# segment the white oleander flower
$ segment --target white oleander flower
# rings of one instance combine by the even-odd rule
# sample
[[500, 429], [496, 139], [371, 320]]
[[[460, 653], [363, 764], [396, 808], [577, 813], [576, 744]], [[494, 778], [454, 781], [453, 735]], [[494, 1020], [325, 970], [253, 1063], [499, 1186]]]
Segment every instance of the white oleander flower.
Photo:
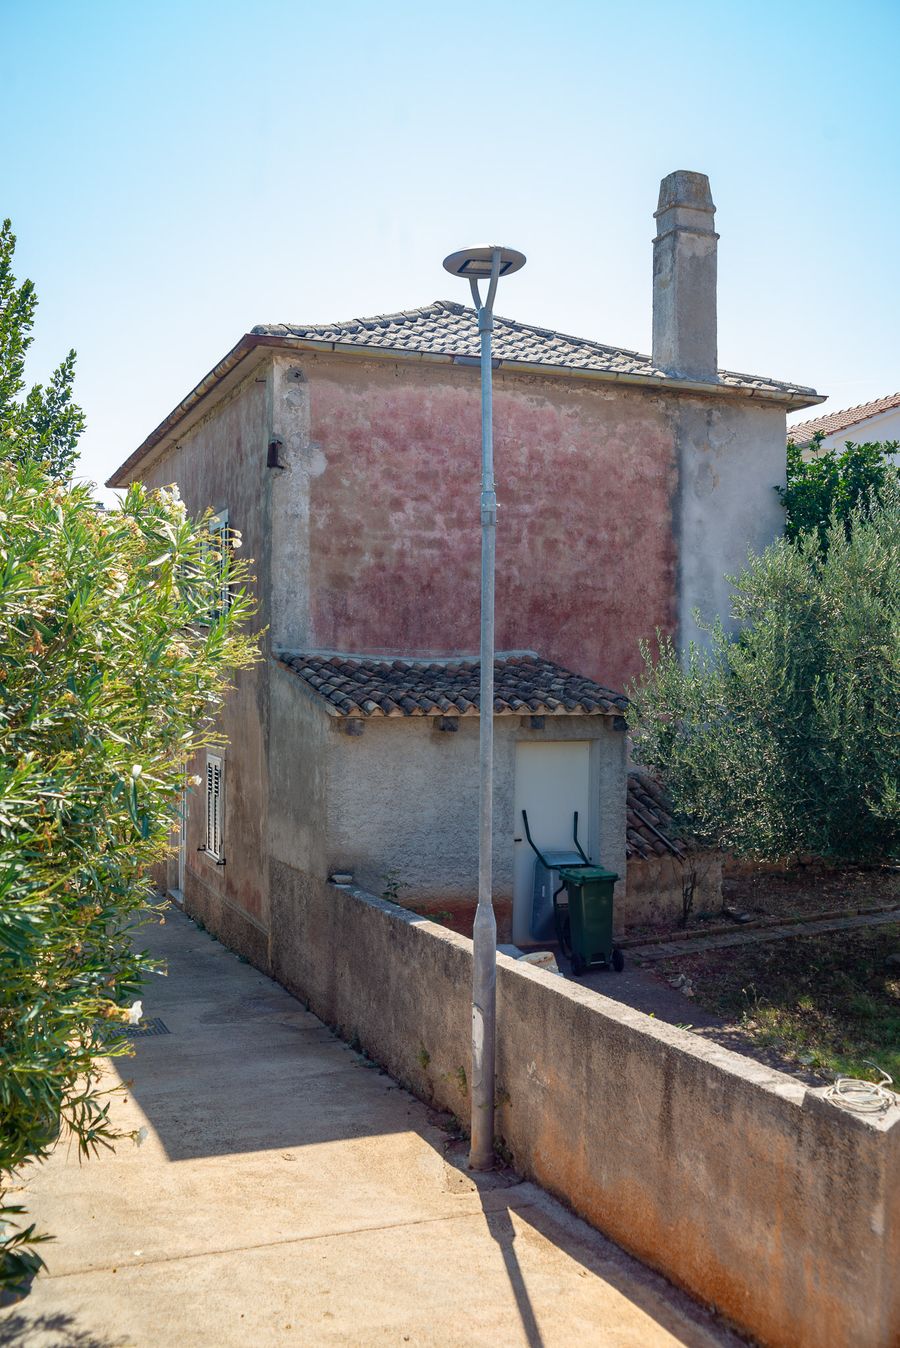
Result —
[[136, 764], [131, 767], [131, 776], [135, 781], [141, 776], [143, 770], [141, 765]]
[[143, 1013], [141, 1000], [137, 1000], [132, 1004], [131, 1008], [127, 1011], [126, 1018], [129, 1025], [136, 1026], [140, 1023]]
[[117, 597], [122, 595], [126, 587], [127, 580], [127, 576], [125, 572], [119, 568], [114, 568], [109, 573], [109, 588], [113, 595]]

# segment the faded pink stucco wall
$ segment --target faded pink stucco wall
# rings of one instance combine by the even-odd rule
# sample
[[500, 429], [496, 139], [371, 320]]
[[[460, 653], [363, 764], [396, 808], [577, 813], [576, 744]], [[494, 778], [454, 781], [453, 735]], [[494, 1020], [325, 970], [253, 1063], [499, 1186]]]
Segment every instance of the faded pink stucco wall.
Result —
[[[499, 502], [497, 547], [496, 648], [532, 648], [618, 689], [639, 670], [638, 640], [674, 625], [676, 548], [671, 517], [677, 474], [674, 433], [664, 400], [653, 391], [499, 374], [495, 380], [495, 466]], [[310, 645], [347, 651], [442, 655], [477, 652], [479, 615], [480, 400], [477, 370], [325, 358], [303, 361], [309, 384], [311, 440], [325, 460], [324, 471], [310, 481]]]

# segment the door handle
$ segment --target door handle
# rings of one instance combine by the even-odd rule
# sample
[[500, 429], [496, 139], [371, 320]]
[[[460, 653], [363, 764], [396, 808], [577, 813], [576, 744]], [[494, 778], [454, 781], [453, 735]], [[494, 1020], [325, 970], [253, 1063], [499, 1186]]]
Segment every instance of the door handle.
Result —
[[520, 837], [514, 837], [513, 841], [516, 843], [522, 842], [524, 840]]

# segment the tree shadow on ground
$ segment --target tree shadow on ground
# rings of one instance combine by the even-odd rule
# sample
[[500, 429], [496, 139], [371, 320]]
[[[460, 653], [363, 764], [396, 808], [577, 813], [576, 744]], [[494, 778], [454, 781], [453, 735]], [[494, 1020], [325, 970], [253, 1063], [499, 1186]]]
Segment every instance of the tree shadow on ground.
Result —
[[[466, 1147], [454, 1139], [452, 1115], [439, 1116], [404, 1092], [385, 1072], [331, 1032], [288, 993], [180, 918], [169, 921], [156, 938], [169, 958], [170, 977], [144, 1001], [146, 1014], [162, 1018], [170, 1032], [138, 1043], [136, 1060], [118, 1060], [118, 1071], [134, 1078], [128, 1090], [141, 1115], [129, 1105], [129, 1124], [145, 1120], [163, 1148], [163, 1174], [191, 1176], [191, 1170], [170, 1171], [164, 1163], [232, 1156], [247, 1157], [243, 1166], [231, 1169], [242, 1183], [248, 1167], [269, 1165], [260, 1153], [283, 1152], [255, 1183], [255, 1200], [274, 1213], [279, 1195], [297, 1184], [296, 1175], [280, 1167], [312, 1147], [305, 1174], [324, 1163], [317, 1144], [400, 1133], [416, 1135], [452, 1169], [452, 1191], [477, 1190], [486, 1226], [500, 1256], [528, 1348], [545, 1348], [546, 1318], [559, 1304], [548, 1291], [532, 1241], [564, 1253], [590, 1276], [602, 1279], [686, 1348], [741, 1342], [720, 1329], [694, 1302], [564, 1209], [541, 1190], [506, 1169], [476, 1177], [459, 1160]], [[48, 1348], [119, 1348], [118, 1344], [99, 1342], [73, 1324], [45, 1342]], [[348, 1151], [344, 1182], [364, 1188], [370, 1177], [357, 1149]], [[0, 1348], [45, 1348], [31, 1321], [28, 1338], [0, 1340]], [[190, 1192], [199, 1201], [217, 1172], [203, 1165]], [[586, 1323], [588, 1342], [599, 1328]], [[162, 1202], [180, 1201], [174, 1192]]]
[[99, 1336], [91, 1330], [79, 1326], [74, 1317], [63, 1312], [30, 1316], [17, 1309], [12, 1308], [0, 1311], [0, 1347], [5, 1348], [128, 1348], [128, 1340], [123, 1338], [111, 1339], [105, 1336]]

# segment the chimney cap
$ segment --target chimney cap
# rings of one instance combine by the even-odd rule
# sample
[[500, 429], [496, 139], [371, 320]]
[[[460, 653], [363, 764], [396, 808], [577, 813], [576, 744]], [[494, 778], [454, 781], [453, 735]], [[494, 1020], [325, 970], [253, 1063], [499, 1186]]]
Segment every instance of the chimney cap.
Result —
[[655, 218], [667, 210], [680, 207], [711, 213], [715, 212], [708, 176], [702, 173], [685, 170], [675, 170], [661, 180], [658, 204]]

